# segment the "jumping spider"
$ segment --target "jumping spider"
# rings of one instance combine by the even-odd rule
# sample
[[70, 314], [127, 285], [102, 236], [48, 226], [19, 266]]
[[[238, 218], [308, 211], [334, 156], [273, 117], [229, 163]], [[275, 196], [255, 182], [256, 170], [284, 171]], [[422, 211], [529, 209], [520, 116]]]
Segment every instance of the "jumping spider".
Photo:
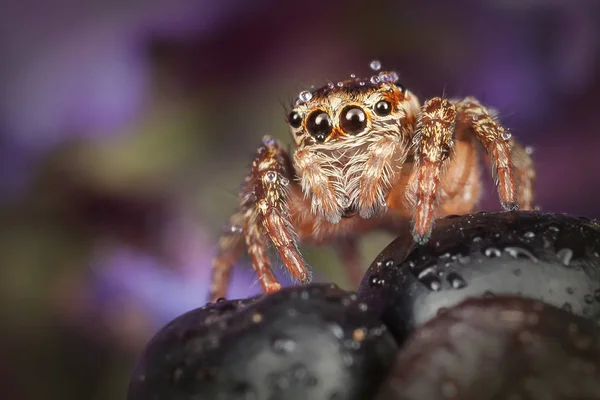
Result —
[[360, 236], [379, 228], [398, 235], [411, 230], [415, 242], [422, 244], [428, 241], [435, 218], [450, 214], [466, 214], [476, 207], [481, 190], [479, 155], [480, 146], [490, 164], [502, 207], [507, 210], [532, 209], [535, 173], [530, 155], [498, 121], [494, 113], [471, 97], [461, 99], [431, 98], [421, 105], [414, 94], [397, 83], [397, 73], [381, 71], [379, 63], [373, 62], [371, 66], [375, 73], [370, 79], [352, 78], [311, 91], [301, 92], [287, 118], [296, 148], [290, 155], [276, 140], [266, 136], [253, 161], [251, 171], [242, 186], [239, 209], [230, 219], [230, 228], [220, 238], [213, 265], [210, 297], [213, 301], [226, 295], [233, 263], [247, 251], [264, 292], [278, 291], [280, 285], [272, 272], [266, 249], [272, 244], [294, 279], [304, 284], [312, 279], [298, 246], [300, 242], [335, 245], [354, 282], [359, 282], [362, 274], [356, 243]]

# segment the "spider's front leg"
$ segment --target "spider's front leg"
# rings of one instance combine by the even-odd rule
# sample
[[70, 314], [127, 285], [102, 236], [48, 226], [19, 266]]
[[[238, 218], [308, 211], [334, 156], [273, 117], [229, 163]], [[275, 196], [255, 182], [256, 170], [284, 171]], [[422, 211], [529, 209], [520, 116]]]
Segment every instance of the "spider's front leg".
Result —
[[265, 137], [252, 164], [252, 170], [242, 189], [240, 209], [231, 219], [233, 228], [221, 236], [217, 255], [213, 261], [212, 283], [210, 294], [211, 302], [226, 295], [232, 265], [242, 252], [245, 244], [253, 266], [264, 292], [272, 292], [280, 289], [280, 285], [272, 272], [270, 262], [266, 251], [269, 243], [272, 243], [279, 253], [285, 266], [296, 280], [302, 283], [310, 282], [311, 276], [297, 247], [297, 239], [289, 216], [287, 198], [289, 187], [293, 182], [294, 173], [289, 155], [278, 142], [269, 137]]
[[428, 240], [435, 217], [435, 212], [441, 196], [440, 180], [454, 150], [454, 136], [457, 129], [469, 132], [482, 144], [491, 162], [491, 167], [502, 206], [505, 210], [533, 209], [533, 189], [535, 173], [531, 159], [522, 147], [495, 118], [487, 109], [471, 97], [454, 103], [442, 98], [433, 98], [424, 104], [418, 118], [413, 144], [414, 148], [415, 162], [410, 188], [408, 195], [413, 196], [416, 203], [413, 218], [413, 227], [412, 231], [415, 241], [422, 244]]
[[531, 158], [523, 148], [512, 136], [506, 128], [502, 126], [491, 112], [472, 97], [468, 97], [456, 103], [458, 115], [458, 121], [461, 125], [470, 130], [475, 137], [483, 146], [490, 161], [491, 168], [501, 203], [505, 210], [533, 209], [533, 189], [535, 178], [535, 172]]
[[429, 238], [435, 217], [435, 212], [440, 198], [440, 178], [450, 158], [454, 145], [454, 135], [457, 117], [456, 107], [449, 100], [437, 97], [425, 102], [417, 119], [417, 123], [412, 145], [415, 158], [411, 179], [410, 188], [415, 188], [414, 194], [409, 190], [408, 196], [414, 196], [415, 208], [413, 213], [412, 230], [413, 237], [416, 242], [421, 244], [426, 242]]

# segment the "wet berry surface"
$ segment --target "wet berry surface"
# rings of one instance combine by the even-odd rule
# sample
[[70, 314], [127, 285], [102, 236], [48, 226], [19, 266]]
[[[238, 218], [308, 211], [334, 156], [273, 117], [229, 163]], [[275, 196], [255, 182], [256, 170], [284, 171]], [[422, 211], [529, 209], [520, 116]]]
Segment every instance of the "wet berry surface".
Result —
[[128, 400], [244, 400], [309, 399], [313, 400], [512, 399], [600, 399], [600, 224], [586, 218], [531, 212], [505, 212], [452, 216], [437, 221], [429, 243], [419, 247], [407, 237], [397, 238], [376, 257], [366, 274], [357, 293], [343, 291], [331, 283], [286, 288], [277, 293], [240, 300], [223, 300], [189, 312], [172, 321], [155, 335], [146, 348], [131, 378]]
[[399, 353], [391, 375], [383, 385], [377, 400], [448, 399], [462, 400], [471, 399], [520, 399], [539, 400], [600, 399], [600, 326], [590, 320], [540, 302], [527, 299], [511, 297], [497, 297], [489, 299], [471, 299], [464, 302], [416, 330]]
[[589, 318], [600, 318], [600, 225], [590, 220], [555, 214], [543, 214], [532, 212], [507, 213], [481, 213], [464, 216], [450, 217], [439, 220], [429, 242], [423, 246], [412, 245], [407, 251], [406, 238], [397, 238], [376, 258], [364, 278], [359, 291], [360, 296], [371, 306], [384, 314], [384, 318], [400, 341], [404, 340], [416, 327], [469, 297], [489, 298], [500, 295], [515, 295], [540, 300], [578, 315]]
[[312, 285], [307, 287], [287, 288], [273, 295], [238, 301], [224, 301], [191, 311], [174, 320], [159, 332], [149, 344], [132, 378], [129, 394], [129, 400], [224, 399], [252, 400], [265, 399], [365, 399], [373, 396], [393, 361], [398, 346], [385, 326], [370, 314], [367, 306], [359, 301], [356, 296], [331, 285]]

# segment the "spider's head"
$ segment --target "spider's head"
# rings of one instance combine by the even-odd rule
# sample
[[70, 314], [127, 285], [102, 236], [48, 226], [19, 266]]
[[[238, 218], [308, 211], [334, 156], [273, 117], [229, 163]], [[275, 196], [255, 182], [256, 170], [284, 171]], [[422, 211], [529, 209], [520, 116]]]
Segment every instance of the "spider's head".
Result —
[[414, 95], [397, 83], [398, 77], [396, 73], [381, 71], [369, 78], [357, 78], [353, 76], [347, 80], [329, 84], [313, 91], [301, 92], [287, 118], [295, 143], [299, 147], [321, 144], [343, 143], [349, 141], [355, 141], [377, 132], [399, 131], [406, 122], [412, 124], [418, 112], [418, 101]]

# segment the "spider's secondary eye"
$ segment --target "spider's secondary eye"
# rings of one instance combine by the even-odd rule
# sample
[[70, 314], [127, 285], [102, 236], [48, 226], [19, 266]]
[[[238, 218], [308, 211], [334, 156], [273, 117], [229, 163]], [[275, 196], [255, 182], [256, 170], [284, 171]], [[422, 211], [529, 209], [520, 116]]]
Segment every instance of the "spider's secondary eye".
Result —
[[314, 112], [308, 117], [307, 124], [307, 129], [309, 133], [319, 141], [324, 141], [331, 132], [332, 130], [332, 122], [328, 114], [325, 112], [319, 110]]
[[375, 111], [377, 115], [381, 116], [385, 116], [390, 114], [392, 110], [392, 106], [391, 105], [388, 101], [383, 100], [378, 102], [377, 102], [375, 106]]
[[298, 128], [300, 127], [302, 122], [302, 117], [296, 112], [294, 111], [290, 113], [288, 117], [288, 122], [292, 128]]
[[365, 128], [367, 123], [366, 118], [364, 111], [360, 108], [355, 106], [351, 106], [343, 110], [341, 114], [340, 121], [340, 125], [345, 132], [352, 134], [356, 134], [361, 132]]

